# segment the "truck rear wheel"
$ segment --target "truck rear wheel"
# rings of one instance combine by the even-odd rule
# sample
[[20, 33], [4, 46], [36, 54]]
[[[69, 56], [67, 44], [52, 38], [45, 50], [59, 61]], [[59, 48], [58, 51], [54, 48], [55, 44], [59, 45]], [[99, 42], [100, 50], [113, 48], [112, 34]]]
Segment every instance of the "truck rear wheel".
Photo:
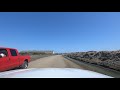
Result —
[[23, 61], [25, 62], [19, 67], [22, 69], [27, 69], [28, 65], [28, 62], [27, 61]]

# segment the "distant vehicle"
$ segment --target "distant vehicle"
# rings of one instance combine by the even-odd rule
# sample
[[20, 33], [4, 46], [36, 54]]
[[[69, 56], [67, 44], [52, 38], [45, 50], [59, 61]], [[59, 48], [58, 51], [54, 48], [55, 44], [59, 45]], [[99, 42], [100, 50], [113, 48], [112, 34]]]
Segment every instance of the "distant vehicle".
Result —
[[0, 71], [4, 71], [16, 68], [17, 67], [21, 68], [22, 69], [26, 69], [28, 66], [29, 61], [30, 63], [30, 56], [29, 55], [23, 56], [22, 56], [19, 54], [17, 49], [7, 48], [0, 47]]
[[102, 74], [95, 72], [87, 70], [78, 69], [72, 68], [43, 68], [39, 69], [34, 68], [30, 69], [16, 70], [14, 70], [0, 73], [0, 78], [113, 78], [113, 77]]

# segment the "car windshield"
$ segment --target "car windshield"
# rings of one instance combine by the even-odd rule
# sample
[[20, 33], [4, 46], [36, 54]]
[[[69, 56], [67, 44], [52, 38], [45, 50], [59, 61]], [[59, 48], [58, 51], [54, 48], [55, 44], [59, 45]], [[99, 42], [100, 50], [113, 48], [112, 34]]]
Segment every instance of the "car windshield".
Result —
[[3, 54], [7, 56], [7, 50], [5, 49], [0, 49], [0, 54]]
[[[2, 39], [0, 41], [0, 45], [4, 45], [0, 47], [0, 53], [2, 53], [9, 57], [5, 58], [0, 59], [0, 70], [10, 69], [10, 70], [15, 68], [18, 67], [21, 69], [30, 69], [34, 68], [38, 69], [47, 68], [62, 68], [60, 69], [68, 68], [72, 68], [81, 70], [87, 70], [97, 72], [105, 75], [117, 77], [120, 77], [120, 12], [46, 12], [10, 12], [0, 12], [0, 35]], [[4, 47], [8, 47], [5, 50]], [[16, 49], [11, 49], [11, 48], [15, 48]]]

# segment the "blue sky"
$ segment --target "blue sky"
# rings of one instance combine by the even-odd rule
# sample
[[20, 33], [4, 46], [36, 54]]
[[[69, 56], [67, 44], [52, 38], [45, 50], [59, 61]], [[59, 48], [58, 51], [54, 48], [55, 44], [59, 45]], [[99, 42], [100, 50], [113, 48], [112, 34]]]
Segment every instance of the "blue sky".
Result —
[[0, 46], [16, 48], [19, 50], [53, 50], [56, 52], [68, 52], [85, 51], [89, 51], [94, 50], [98, 51], [105, 50], [119, 50], [120, 48], [120, 13], [118, 12], [0, 12]]

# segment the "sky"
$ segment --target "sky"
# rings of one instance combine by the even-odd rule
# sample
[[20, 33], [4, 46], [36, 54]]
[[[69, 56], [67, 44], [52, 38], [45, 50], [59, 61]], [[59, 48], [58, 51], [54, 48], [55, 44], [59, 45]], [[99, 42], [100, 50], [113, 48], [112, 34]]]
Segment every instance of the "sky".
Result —
[[54, 52], [62, 53], [65, 52], [71, 52], [92, 51], [113, 50], [120, 50], [120, 12], [0, 12], [0, 46], [3, 47], [7, 47], [16, 48], [21, 51], [22, 50], [54, 50]]

